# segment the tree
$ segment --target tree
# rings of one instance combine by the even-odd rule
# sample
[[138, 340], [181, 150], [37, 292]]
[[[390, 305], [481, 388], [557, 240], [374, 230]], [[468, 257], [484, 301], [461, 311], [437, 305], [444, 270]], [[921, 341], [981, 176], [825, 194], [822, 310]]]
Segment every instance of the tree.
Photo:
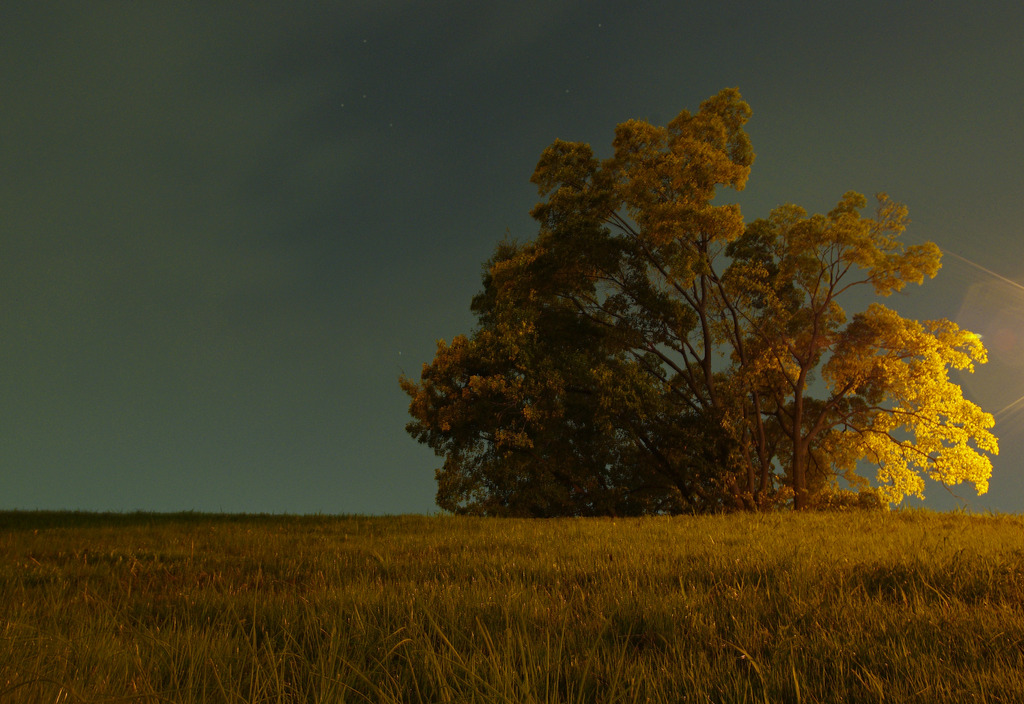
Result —
[[[657, 497], [651, 502], [602, 503], [604, 510], [712, 510], [726, 506], [755, 509], [788, 501], [802, 510], [843, 477], [856, 487], [868, 484], [857, 472], [864, 462], [874, 463], [881, 496], [891, 503], [923, 492], [922, 472], [948, 484], [970, 481], [983, 493], [997, 448], [991, 416], [966, 399], [948, 376], [949, 367], [968, 371], [986, 358], [979, 338], [946, 320], [916, 323], [875, 302], [849, 320], [839, 302], [861, 288], [883, 297], [938, 273], [941, 254], [935, 245], [902, 246], [907, 210], [882, 194], [872, 217], [862, 215], [867, 199], [849, 192], [829, 214], [811, 216], [794, 205], [779, 207], [768, 218], [745, 224], [738, 205], [715, 203], [721, 187], [744, 188], [754, 156], [743, 127], [751, 112], [736, 90], [725, 90], [702, 104], [698, 113], [683, 112], [663, 128], [634, 120], [617, 126], [611, 157], [600, 162], [587, 144], [557, 141], [543, 152], [532, 179], [545, 199], [531, 212], [541, 225], [537, 238], [524, 245], [504, 245], [486, 269], [485, 290], [475, 304], [481, 324], [473, 339], [442, 346], [418, 385], [405, 378], [402, 385], [413, 398], [411, 432], [447, 458], [439, 475], [480, 478], [497, 467], [508, 473], [506, 507], [553, 484], [535, 472], [563, 473], [561, 500], [540, 512], [571, 512], [580, 498], [564, 488], [595, 480], [606, 495]], [[456, 343], [492, 361], [467, 377], [469, 357], [453, 358]], [[472, 437], [456, 433], [437, 412], [457, 409]], [[487, 507], [499, 491], [474, 485], [482, 492], [462, 505]], [[476, 389], [500, 394], [501, 414], [479, 398]], [[466, 463], [489, 452], [490, 465]], [[436, 383], [443, 368], [448, 385]]]

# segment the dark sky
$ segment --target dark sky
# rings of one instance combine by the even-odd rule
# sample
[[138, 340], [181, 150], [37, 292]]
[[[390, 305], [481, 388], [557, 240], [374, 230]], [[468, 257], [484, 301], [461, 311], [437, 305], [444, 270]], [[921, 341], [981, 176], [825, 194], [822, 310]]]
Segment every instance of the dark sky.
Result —
[[[357, 2], [332, 3], [7, 3], [0, 12], [0, 508], [365, 513], [433, 512], [435, 456], [405, 435], [407, 399], [396, 384], [401, 370], [417, 375], [438, 340], [471, 330], [469, 300], [478, 288], [482, 263], [506, 231], [523, 240], [536, 234], [528, 213], [538, 196], [528, 180], [541, 150], [556, 138], [587, 141], [606, 156], [615, 124], [634, 117], [663, 123], [725, 87], [737, 86], [754, 110], [748, 127], [757, 156], [747, 190], [735, 198], [752, 219], [787, 201], [825, 212], [848, 190], [885, 191], [911, 208], [910, 241], [930, 240], [1009, 281], [950, 256], [938, 278], [887, 303], [916, 318], [952, 317], [985, 336], [994, 360], [966, 385], [972, 397], [994, 413], [1024, 395], [1024, 288], [1024, 209], [1024, 7], [1016, 3], [864, 2]], [[1011, 407], [997, 416], [1002, 448], [987, 497], [958, 488], [973, 509], [1024, 511], [1024, 407]], [[953, 499], [932, 484], [932, 506], [947, 507]]]

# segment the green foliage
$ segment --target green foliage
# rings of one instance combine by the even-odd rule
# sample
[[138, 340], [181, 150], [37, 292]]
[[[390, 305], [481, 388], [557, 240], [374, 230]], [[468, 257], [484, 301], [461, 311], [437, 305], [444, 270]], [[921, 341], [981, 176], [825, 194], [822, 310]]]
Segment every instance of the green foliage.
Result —
[[998, 452], [992, 416], [967, 400], [949, 377], [949, 368], [970, 371], [987, 357], [979, 338], [948, 320], [914, 322], [875, 302], [849, 319], [842, 305], [859, 288], [883, 297], [937, 274], [941, 255], [934, 243], [905, 247], [899, 239], [907, 223], [907, 209], [880, 193], [874, 214], [863, 214], [868, 199], [849, 191], [829, 213], [811, 215], [794, 204], [778, 207], [766, 218], [746, 224], [738, 206], [722, 202], [720, 188], [744, 189], [754, 158], [744, 128], [751, 109], [732, 88], [705, 101], [695, 115], [685, 110], [663, 128], [633, 119], [616, 127], [612, 157], [598, 161], [589, 145], [558, 140], [543, 152], [532, 179], [544, 199], [532, 211], [540, 233], [528, 244], [502, 243], [486, 268], [483, 291], [473, 302], [480, 326], [471, 336], [440, 344], [433, 364], [425, 365], [419, 383], [403, 377], [402, 386], [412, 399], [410, 433], [446, 459], [438, 474], [438, 505], [453, 512], [499, 515], [578, 515], [699, 512], [768, 508], [789, 502], [796, 508], [810, 508], [816, 495], [840, 479], [859, 489], [869, 483], [858, 472], [870, 463], [881, 499], [889, 504], [923, 492], [924, 475], [948, 485], [969, 482], [984, 493], [991, 471], [990, 455]]
[[505, 520], [460, 517], [114, 516], [0, 513], [0, 701], [11, 704], [34, 702], [382, 702], [708, 702], [797, 701], [1016, 702], [1024, 698], [1024, 523], [1019, 517], [952, 515], [918, 512], [772, 513], [672, 518]]

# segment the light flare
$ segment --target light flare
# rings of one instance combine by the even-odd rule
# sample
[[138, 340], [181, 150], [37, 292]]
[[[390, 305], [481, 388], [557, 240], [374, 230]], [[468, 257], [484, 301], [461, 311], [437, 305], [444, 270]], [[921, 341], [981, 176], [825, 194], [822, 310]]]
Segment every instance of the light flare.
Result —
[[1024, 365], [1024, 294], [1024, 285], [960, 254], [943, 249], [943, 254], [957, 260], [990, 277], [989, 281], [979, 281], [971, 285], [963, 299], [958, 320], [962, 327], [972, 330], [980, 335], [989, 351], [989, 363], [964, 380], [977, 393], [985, 404], [1001, 406], [993, 415], [997, 419], [1018, 414], [1024, 409], [1024, 394], [1007, 402], [1008, 391], [1020, 391], [1020, 385], [1016, 382]]
[[1004, 413], [1018, 407], [1019, 406], [1024, 403], [1024, 394], [1017, 399], [1011, 403], [999, 410], [993, 413], [993, 417], [997, 418]]
[[951, 256], [1012, 286], [1020, 290], [1024, 290], [1024, 285], [1006, 277], [978, 263], [951, 251], [942, 249], [944, 255]]

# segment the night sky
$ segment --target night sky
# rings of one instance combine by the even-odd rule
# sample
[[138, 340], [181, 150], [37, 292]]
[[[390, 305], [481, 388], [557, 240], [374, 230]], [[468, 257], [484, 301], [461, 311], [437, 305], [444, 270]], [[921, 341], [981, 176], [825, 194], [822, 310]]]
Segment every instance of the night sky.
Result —
[[[950, 317], [984, 336], [993, 361], [964, 383], [970, 396], [996, 415], [1001, 447], [989, 494], [978, 499], [969, 487], [954, 488], [972, 510], [1024, 511], [1024, 405], [1010, 406], [1024, 394], [1024, 288], [1024, 111], [1024, 7], [1016, 3], [859, 2], [361, 2], [331, 3], [6, 3], [0, 16], [0, 509], [370, 513], [433, 513], [435, 456], [404, 433], [408, 402], [396, 380], [432, 359], [436, 340], [471, 331], [470, 299], [480, 286], [481, 265], [505, 233], [525, 241], [537, 232], [527, 213], [539, 198], [529, 179], [541, 150], [556, 138], [586, 141], [608, 156], [614, 125], [634, 117], [662, 124], [725, 87], [738, 87], [754, 111], [748, 127], [757, 156], [746, 191], [719, 197], [740, 202], [750, 220], [787, 201], [823, 213], [847, 191], [886, 192], [911, 209], [907, 242], [933, 241], [950, 253], [938, 278], [885, 302], [914, 318]], [[942, 487], [929, 485], [930, 507], [958, 505]]]

